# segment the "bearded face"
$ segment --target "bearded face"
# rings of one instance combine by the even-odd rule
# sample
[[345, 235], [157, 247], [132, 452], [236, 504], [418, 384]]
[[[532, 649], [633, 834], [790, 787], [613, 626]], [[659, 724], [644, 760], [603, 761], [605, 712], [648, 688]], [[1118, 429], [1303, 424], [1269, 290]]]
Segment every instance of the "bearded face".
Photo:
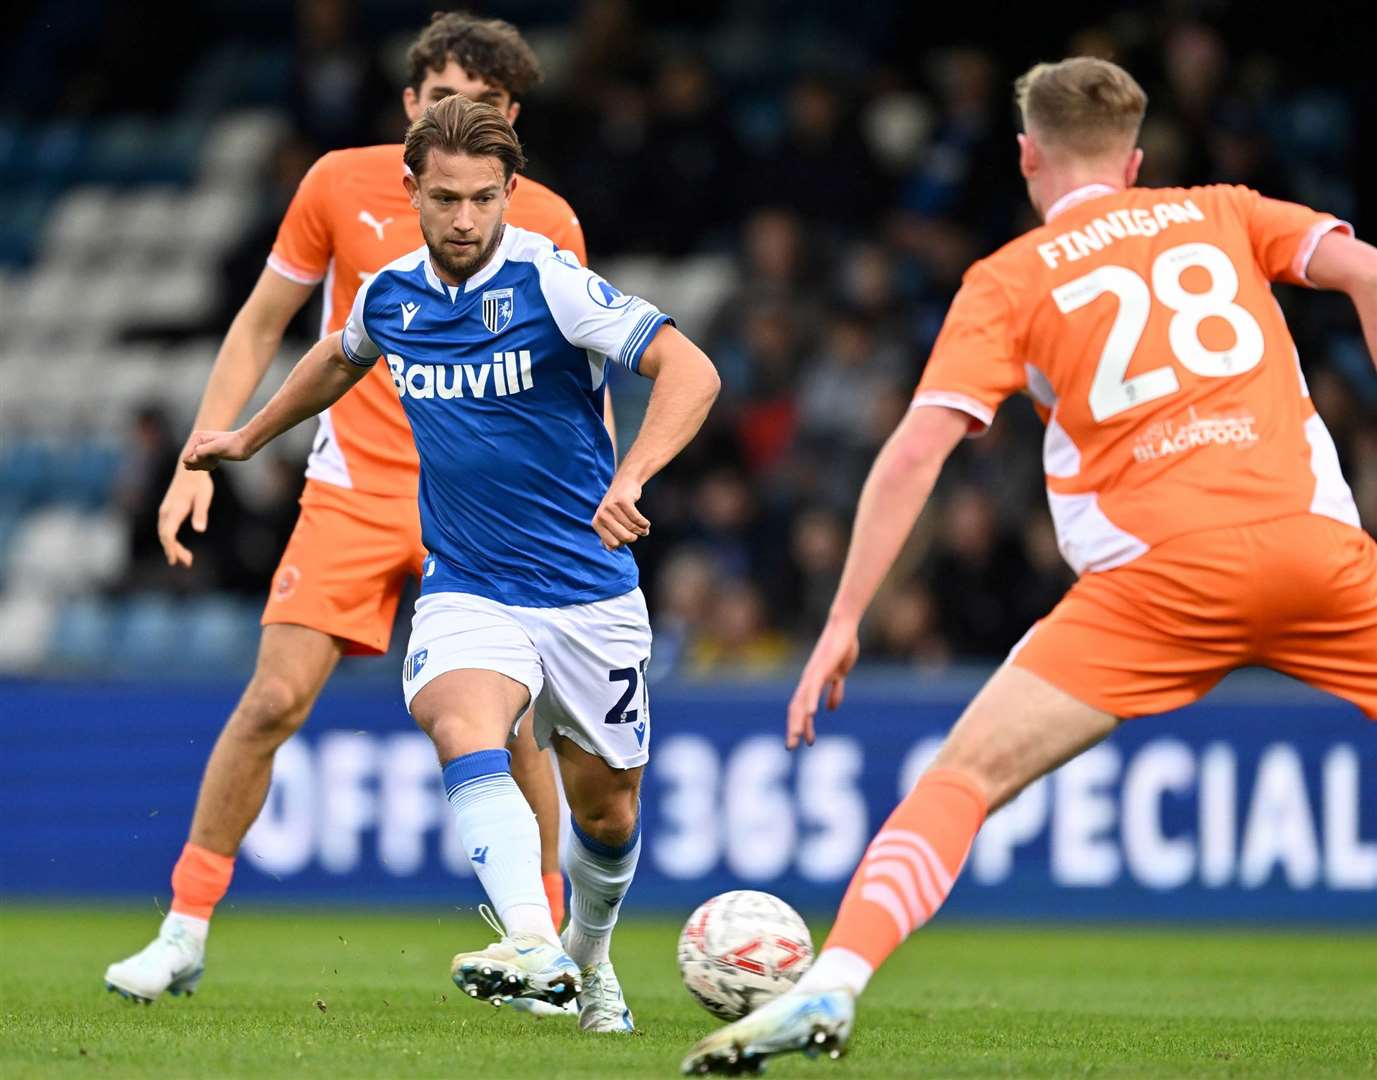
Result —
[[488, 262], [501, 238], [504, 214], [516, 179], [507, 179], [500, 161], [493, 157], [476, 157], [465, 154], [447, 154], [433, 149], [421, 177], [406, 176], [405, 182], [419, 216], [421, 231], [429, 249], [433, 265], [441, 278], [451, 284], [460, 284]]

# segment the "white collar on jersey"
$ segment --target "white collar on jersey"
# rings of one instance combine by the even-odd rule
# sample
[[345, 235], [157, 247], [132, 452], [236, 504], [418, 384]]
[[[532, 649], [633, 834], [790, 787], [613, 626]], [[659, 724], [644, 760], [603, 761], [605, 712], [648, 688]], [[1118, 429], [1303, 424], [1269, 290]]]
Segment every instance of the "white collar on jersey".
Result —
[[448, 293], [447, 285], [438, 276], [433, 266], [429, 252], [427, 250], [427, 256], [423, 262], [424, 272], [428, 285], [443, 296]]
[[1093, 183], [1076, 189], [1062, 196], [1049, 208], [1043, 221], [1050, 223], [1054, 218], [1080, 203], [1103, 195], [1115, 193], [1117, 189], [1107, 184], [1099, 183]]
[[[464, 282], [462, 291], [467, 294], [492, 279], [505, 263], [515, 239], [515, 229], [503, 225], [503, 235], [492, 257], [479, 271]], [[458, 298], [460, 287], [443, 282], [436, 273], [428, 254], [423, 264], [427, 283], [442, 295], [448, 295], [452, 302]]]

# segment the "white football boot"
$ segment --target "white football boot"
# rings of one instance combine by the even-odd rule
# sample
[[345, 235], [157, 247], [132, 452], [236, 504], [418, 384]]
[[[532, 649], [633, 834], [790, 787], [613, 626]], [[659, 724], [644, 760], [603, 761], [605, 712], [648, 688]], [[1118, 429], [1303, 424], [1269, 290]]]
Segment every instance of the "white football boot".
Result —
[[196, 990], [204, 971], [204, 944], [175, 921], [164, 921], [157, 938], [141, 951], [126, 959], [112, 964], [106, 970], [104, 979], [107, 989], [133, 1001], [150, 1004], [165, 991], [174, 995], [191, 994]]
[[581, 976], [583, 988], [578, 997], [580, 1030], [603, 1033], [630, 1033], [635, 1031], [634, 1019], [626, 1003], [612, 963], [605, 961], [582, 968]]
[[848, 990], [837, 990], [815, 993], [802, 993], [796, 990], [785, 994], [738, 1021], [716, 1031], [699, 1042], [682, 1062], [681, 1072], [686, 1075], [723, 1074], [728, 1076], [760, 1073], [769, 1057], [782, 1053], [802, 1052], [811, 1057], [823, 1054], [833, 1059], [842, 1057], [851, 1033], [855, 1010], [854, 999]]
[[534, 1019], [562, 1019], [577, 1020], [580, 1014], [577, 999], [572, 999], [561, 1006], [555, 1006], [534, 998], [515, 998], [510, 1003], [513, 1010]]
[[479, 912], [500, 936], [500, 940], [481, 950], [456, 954], [452, 961], [451, 973], [454, 983], [469, 996], [500, 1006], [516, 999], [533, 999], [558, 1007], [574, 999], [582, 988], [578, 967], [559, 945], [552, 944], [538, 935], [524, 933], [508, 935], [489, 907], [482, 905]]

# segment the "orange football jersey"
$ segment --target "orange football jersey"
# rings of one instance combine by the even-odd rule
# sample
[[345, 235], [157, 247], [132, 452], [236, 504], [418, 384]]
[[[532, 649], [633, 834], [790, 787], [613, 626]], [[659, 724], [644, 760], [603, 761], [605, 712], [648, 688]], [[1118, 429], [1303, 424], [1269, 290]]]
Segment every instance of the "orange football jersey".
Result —
[[[402, 146], [394, 144], [334, 151], [320, 158], [304, 176], [282, 222], [267, 264], [280, 275], [305, 284], [325, 283], [321, 336], [343, 328], [360, 285], [384, 265], [424, 244], [417, 215], [403, 186]], [[307, 477], [348, 488], [378, 495], [417, 496], [419, 465], [412, 435], [386, 365], [376, 365], [366, 378], [319, 417], [319, 430], [307, 465]], [[540, 233], [587, 262], [581, 226], [568, 203], [550, 189], [526, 177], [519, 177], [505, 220], [511, 224]]]
[[1306, 266], [1322, 235], [1348, 224], [1298, 205], [1272, 200], [1243, 187], [1122, 190], [1098, 184], [1070, 193], [1050, 209], [1046, 223], [969, 268], [915, 393], [915, 405], [943, 405], [970, 414], [973, 431], [984, 431], [1002, 401], [1017, 390], [1031, 394], [1047, 424], [1043, 453], [1049, 502], [1063, 556], [1078, 573], [1120, 566], [1175, 535], [1310, 512], [1358, 525], [1357, 509], [1341, 473], [1332, 440], [1309, 400], [1296, 349], [1270, 287], [1273, 280], [1307, 285]]

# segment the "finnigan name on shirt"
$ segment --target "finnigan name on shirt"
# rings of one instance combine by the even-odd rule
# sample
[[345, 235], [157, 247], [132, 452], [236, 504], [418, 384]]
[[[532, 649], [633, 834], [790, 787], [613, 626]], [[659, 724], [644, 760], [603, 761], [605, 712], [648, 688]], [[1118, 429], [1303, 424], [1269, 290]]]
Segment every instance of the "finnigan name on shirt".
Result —
[[1151, 237], [1173, 225], [1204, 221], [1205, 215], [1190, 198], [1177, 202], [1159, 202], [1148, 208], [1142, 207], [1116, 210], [1092, 219], [1084, 228], [1070, 230], [1058, 235], [1051, 241], [1037, 245], [1037, 250], [1049, 268], [1056, 269], [1062, 256], [1070, 263], [1083, 258], [1129, 236]]

